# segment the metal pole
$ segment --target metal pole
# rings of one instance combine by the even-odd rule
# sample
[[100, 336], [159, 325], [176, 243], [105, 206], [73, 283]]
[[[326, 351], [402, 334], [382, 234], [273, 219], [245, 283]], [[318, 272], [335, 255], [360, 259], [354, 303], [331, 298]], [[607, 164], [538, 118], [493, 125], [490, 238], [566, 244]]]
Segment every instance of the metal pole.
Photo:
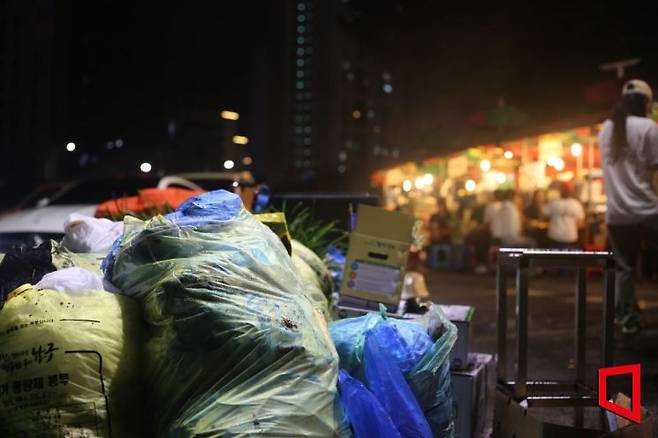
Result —
[[496, 290], [497, 296], [497, 378], [498, 382], [503, 383], [506, 381], [507, 362], [507, 302], [507, 289], [505, 267], [499, 263], [497, 267], [497, 288]]
[[517, 268], [516, 289], [516, 312], [517, 362], [514, 389], [514, 394], [517, 400], [521, 400], [525, 398], [527, 394], [527, 352], [528, 330], [528, 259], [522, 256]]
[[586, 270], [582, 268], [577, 270], [576, 281], [576, 287], [575, 291], [576, 297], [575, 326], [576, 330], [575, 343], [575, 356], [576, 382], [579, 384], [585, 384], [585, 363], [586, 329]]
[[615, 261], [611, 256], [605, 263], [604, 283], [603, 291], [604, 295], [603, 306], [603, 325], [602, 352], [603, 366], [606, 367], [612, 366], [613, 360], [614, 323], [615, 289]]

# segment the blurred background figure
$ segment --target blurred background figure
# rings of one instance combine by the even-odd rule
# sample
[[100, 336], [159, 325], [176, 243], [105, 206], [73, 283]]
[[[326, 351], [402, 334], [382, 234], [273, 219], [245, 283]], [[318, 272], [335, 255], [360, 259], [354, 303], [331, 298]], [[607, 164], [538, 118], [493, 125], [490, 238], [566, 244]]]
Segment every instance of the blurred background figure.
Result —
[[442, 198], [437, 198], [437, 210], [430, 218], [430, 244], [451, 244], [452, 235], [452, 230], [450, 217], [445, 200]]
[[494, 195], [495, 199], [494, 203], [489, 205], [485, 211], [484, 222], [489, 225], [492, 238], [502, 246], [513, 247], [533, 246], [532, 241], [522, 234], [522, 220], [520, 211], [514, 201], [514, 190], [509, 190], [503, 191], [497, 190]]
[[635, 79], [624, 83], [621, 97], [613, 111], [612, 117], [605, 122], [599, 136], [602, 155], [605, 189], [607, 196], [606, 222], [610, 244], [615, 254], [617, 263], [616, 290], [616, 321], [622, 324], [623, 332], [631, 335], [640, 329], [639, 311], [635, 297], [634, 275], [642, 244], [653, 249], [658, 243], [658, 125], [646, 116], [652, 111], [653, 97], [652, 90], [646, 82]]
[[542, 213], [549, 218], [548, 234], [549, 244], [552, 248], [563, 249], [574, 249], [578, 247], [579, 239], [579, 230], [584, 226], [585, 214], [583, 206], [574, 196], [572, 188], [566, 183], [560, 184], [560, 197], [543, 206]]

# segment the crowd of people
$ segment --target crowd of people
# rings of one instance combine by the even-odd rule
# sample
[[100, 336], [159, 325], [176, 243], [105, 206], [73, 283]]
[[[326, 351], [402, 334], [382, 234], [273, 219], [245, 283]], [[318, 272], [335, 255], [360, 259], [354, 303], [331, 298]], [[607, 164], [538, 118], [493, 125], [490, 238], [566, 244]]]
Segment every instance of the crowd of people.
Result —
[[560, 249], [574, 249], [580, 247], [583, 240], [583, 231], [585, 224], [585, 212], [581, 203], [574, 195], [572, 188], [568, 184], [562, 183], [550, 193], [560, 193], [552, 198], [543, 191], [536, 191], [530, 198], [519, 196], [512, 190], [496, 190], [489, 202], [480, 204], [463, 200], [454, 211], [449, 211], [444, 201], [439, 199], [436, 213], [432, 215], [429, 221], [430, 245], [450, 245], [462, 242], [467, 248], [477, 273], [485, 273], [489, 270], [491, 250], [500, 247], [536, 247]]

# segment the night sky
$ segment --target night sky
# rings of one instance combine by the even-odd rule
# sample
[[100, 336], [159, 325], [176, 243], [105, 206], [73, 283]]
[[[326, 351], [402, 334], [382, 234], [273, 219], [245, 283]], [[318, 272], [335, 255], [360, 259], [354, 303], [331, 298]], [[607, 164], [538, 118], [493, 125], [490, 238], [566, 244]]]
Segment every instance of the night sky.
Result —
[[[139, 162], [148, 159], [166, 172], [213, 169], [218, 138], [218, 111], [228, 108], [241, 112], [238, 130], [258, 140], [252, 146], [256, 162], [270, 141], [263, 123], [272, 117], [271, 95], [279, 88], [276, 57], [281, 41], [272, 36], [275, 2], [250, 0], [189, 2], [67, 1], [40, 1], [53, 12], [48, 20], [52, 35], [53, 100], [49, 114], [51, 146], [57, 153], [56, 179], [68, 179], [92, 174], [135, 173]], [[598, 71], [598, 64], [624, 58], [641, 57], [641, 64], [626, 73], [657, 83], [658, 69], [655, 3], [648, 7], [620, 2], [564, 2], [544, 1], [476, 2], [353, 0], [341, 2], [341, 13], [335, 18], [363, 55], [392, 72], [394, 89], [392, 97], [398, 116], [391, 122], [396, 131], [408, 133], [409, 143], [401, 145], [401, 160], [421, 149], [437, 153], [456, 145], [469, 115], [495, 107], [500, 98], [528, 116], [528, 124], [540, 124], [573, 113], [596, 110], [582, 101], [585, 86], [614, 78], [614, 73]], [[19, 147], [2, 162], [4, 192], [18, 181], [26, 188], [45, 180], [39, 169], [25, 175], [35, 152]], [[16, 14], [29, 13], [19, 0], [10, 0]], [[81, 149], [68, 156], [63, 146], [73, 140]], [[122, 149], [108, 149], [108, 143], [121, 139]], [[4, 150], [17, 145], [2, 144]], [[257, 170], [269, 164], [260, 162]]]

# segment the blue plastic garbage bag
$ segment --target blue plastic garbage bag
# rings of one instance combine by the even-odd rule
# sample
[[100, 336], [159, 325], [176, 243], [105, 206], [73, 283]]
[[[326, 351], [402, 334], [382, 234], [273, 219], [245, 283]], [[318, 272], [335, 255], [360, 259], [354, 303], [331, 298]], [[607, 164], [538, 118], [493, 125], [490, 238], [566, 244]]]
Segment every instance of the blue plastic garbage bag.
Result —
[[[420, 358], [407, 373], [403, 373], [429, 424], [435, 437], [443, 438], [451, 437], [453, 432], [452, 405], [448, 356], [457, 337], [457, 329], [441, 311], [438, 306], [431, 306], [428, 312], [421, 317], [412, 321], [396, 319], [384, 319], [383, 314], [370, 313], [362, 317], [339, 320], [330, 323], [330, 333], [340, 358], [340, 366], [356, 377], [365, 380], [364, 359], [363, 353], [365, 341], [365, 333], [379, 323], [394, 326], [406, 344], [417, 351], [413, 356], [418, 357], [419, 353], [424, 352]], [[425, 350], [420, 333], [428, 334], [435, 342]]]
[[432, 432], [421, 410], [400, 369], [389, 353], [387, 341], [392, 331], [388, 326], [380, 324], [367, 332], [366, 337], [364, 353], [365, 370], [368, 387], [388, 413], [397, 429], [403, 437], [432, 438]]
[[339, 320], [330, 324], [330, 333], [339, 355], [342, 367], [356, 377], [362, 379], [364, 378], [363, 360], [363, 351], [366, 332], [376, 327], [384, 332], [380, 335], [386, 337], [386, 348], [388, 352], [404, 374], [408, 373], [420, 360], [423, 356], [432, 346], [434, 342], [424, 326], [415, 322], [395, 319], [383, 319], [381, 315], [376, 313], [370, 313], [362, 317]]
[[344, 407], [353, 429], [355, 438], [402, 438], [388, 414], [372, 393], [358, 380], [350, 376], [346, 371], [341, 369], [339, 372], [338, 383], [340, 399]]

